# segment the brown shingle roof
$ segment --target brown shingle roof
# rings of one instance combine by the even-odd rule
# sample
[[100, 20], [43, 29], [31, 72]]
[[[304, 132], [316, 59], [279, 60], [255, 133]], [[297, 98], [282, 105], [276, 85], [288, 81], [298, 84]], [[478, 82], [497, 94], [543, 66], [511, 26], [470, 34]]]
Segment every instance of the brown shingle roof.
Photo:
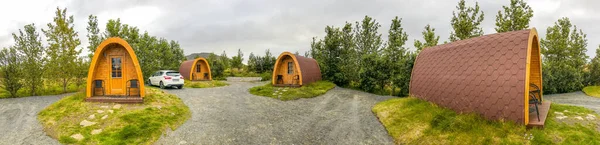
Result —
[[436, 46], [424, 49], [417, 57], [411, 77], [410, 90], [411, 95], [437, 104], [459, 112], [473, 112], [481, 115], [489, 119], [505, 119], [521, 123], [525, 123], [525, 92], [527, 57], [530, 33], [537, 34], [534, 29], [509, 32], [487, 35]]

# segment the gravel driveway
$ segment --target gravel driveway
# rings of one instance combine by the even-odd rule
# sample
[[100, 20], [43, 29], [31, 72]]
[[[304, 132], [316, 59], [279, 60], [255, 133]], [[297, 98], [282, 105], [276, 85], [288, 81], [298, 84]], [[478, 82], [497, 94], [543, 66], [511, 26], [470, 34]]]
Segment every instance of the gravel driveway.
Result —
[[177, 95], [189, 106], [193, 116], [189, 120], [176, 130], [163, 135], [156, 143], [168, 145], [177, 144], [392, 144], [393, 140], [371, 111], [372, 106], [378, 102], [391, 98], [386, 96], [379, 96], [358, 91], [336, 87], [324, 95], [314, 98], [289, 101], [282, 101], [271, 98], [251, 95], [247, 90], [252, 87], [265, 83], [235, 82], [229, 82], [229, 86], [216, 88], [171, 90], [166, 91]]
[[42, 96], [18, 98], [0, 99], [0, 145], [37, 144], [50, 145], [55, 144], [59, 144], [57, 140], [51, 138], [45, 134], [42, 126], [37, 119], [37, 113], [47, 106], [63, 97], [72, 94], [62, 94], [64, 95], [48, 96]]
[[584, 93], [580, 91], [577, 92], [560, 94], [556, 94], [544, 95], [543, 98], [551, 101], [555, 103], [559, 103], [564, 104], [579, 106], [594, 110], [596, 113], [600, 114], [600, 98], [599, 98], [588, 96]]

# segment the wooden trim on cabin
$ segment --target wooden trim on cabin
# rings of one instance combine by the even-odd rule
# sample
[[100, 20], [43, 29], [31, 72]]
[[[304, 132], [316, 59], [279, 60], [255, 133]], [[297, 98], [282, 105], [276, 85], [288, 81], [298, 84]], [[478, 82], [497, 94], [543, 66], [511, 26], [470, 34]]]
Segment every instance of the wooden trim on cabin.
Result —
[[298, 61], [295, 55], [291, 53], [286, 51], [286, 52], [281, 53], [279, 57], [277, 59], [273, 70], [272, 77], [272, 84], [275, 85], [277, 80], [276, 81], [277, 72], [279, 68], [278, 67], [281, 60], [282, 58], [283, 60], [284, 56], [290, 56], [293, 60], [295, 65], [295, 69], [297, 69], [299, 78], [299, 84], [300, 86], [303, 85], [303, 80], [302, 73], [299, 63], [298, 65]]
[[192, 64], [190, 71], [190, 72], [189, 76], [190, 80], [194, 81], [193, 76], [193, 74], [196, 70], [195, 69], [199, 60], [203, 60], [208, 69], [207, 71], [209, 75], [207, 76], [209, 76], [209, 80], [212, 80], [212, 77], [210, 65], [206, 59], [201, 57], [197, 58], [196, 58]]
[[111, 44], [117, 44], [123, 46], [130, 56], [131, 58], [136, 71], [138, 80], [140, 84], [140, 96], [143, 98], [145, 95], [145, 89], [144, 80], [141, 69], [139, 63], [139, 62], [131, 46], [124, 40], [120, 38], [116, 37], [110, 37], [112, 38], [108, 38], [101, 43], [96, 49], [89, 68], [87, 81], [86, 92], [86, 98], [88, 98], [92, 96], [92, 84], [96, 66], [100, 57], [100, 56], [107, 46]]
[[[533, 68], [537, 69], [537, 73], [538, 72], [536, 77], [539, 78], [539, 82], [537, 81], [540, 84], [536, 84], [540, 89], [540, 100], [542, 100], [543, 93], [542, 90], [543, 87], [542, 84], [543, 83], [541, 73], [542, 75], [541, 56], [540, 44], [538, 40], [539, 39], [537, 31], [534, 27], [530, 30], [527, 49], [526, 70], [525, 87], [524, 100], [525, 98], [524, 107], [524, 124], [528, 125], [529, 121], [529, 93], [531, 73], [532, 73], [530, 69]], [[537, 67], [533, 66], [532, 68], [531, 63], [533, 53], [533, 49], [537, 50], [537, 52], [538, 62], [539, 66]], [[534, 49], [534, 42], [537, 45]]]

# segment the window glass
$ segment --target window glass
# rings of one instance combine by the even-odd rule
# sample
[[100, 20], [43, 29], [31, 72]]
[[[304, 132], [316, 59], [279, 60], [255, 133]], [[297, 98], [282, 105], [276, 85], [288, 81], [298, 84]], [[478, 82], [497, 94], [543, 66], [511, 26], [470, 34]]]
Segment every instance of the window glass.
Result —
[[180, 73], [178, 72], [167, 72], [166, 75], [169, 76], [180, 76]]
[[201, 64], [197, 64], [196, 67], [196, 72], [201, 72]]
[[111, 58], [112, 66], [111, 76], [114, 78], [121, 78], [122, 76], [122, 65], [121, 58]]
[[294, 63], [292, 62], [288, 62], [288, 74], [293, 74], [294, 70]]

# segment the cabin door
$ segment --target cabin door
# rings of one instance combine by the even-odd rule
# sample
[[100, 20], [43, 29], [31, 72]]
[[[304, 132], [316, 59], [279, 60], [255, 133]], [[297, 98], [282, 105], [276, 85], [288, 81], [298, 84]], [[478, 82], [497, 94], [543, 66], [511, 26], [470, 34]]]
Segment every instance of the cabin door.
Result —
[[124, 95], [124, 86], [125, 88], [123, 77], [123, 57], [121, 56], [111, 56], [109, 61], [111, 62], [111, 69], [110, 86], [110, 90], [112, 95]]
[[202, 74], [202, 72], [201, 63], [198, 62], [194, 65], [196, 65], [195, 67], [194, 74], [195, 78], [192, 80], [202, 80], [204, 76], [204, 74]]

